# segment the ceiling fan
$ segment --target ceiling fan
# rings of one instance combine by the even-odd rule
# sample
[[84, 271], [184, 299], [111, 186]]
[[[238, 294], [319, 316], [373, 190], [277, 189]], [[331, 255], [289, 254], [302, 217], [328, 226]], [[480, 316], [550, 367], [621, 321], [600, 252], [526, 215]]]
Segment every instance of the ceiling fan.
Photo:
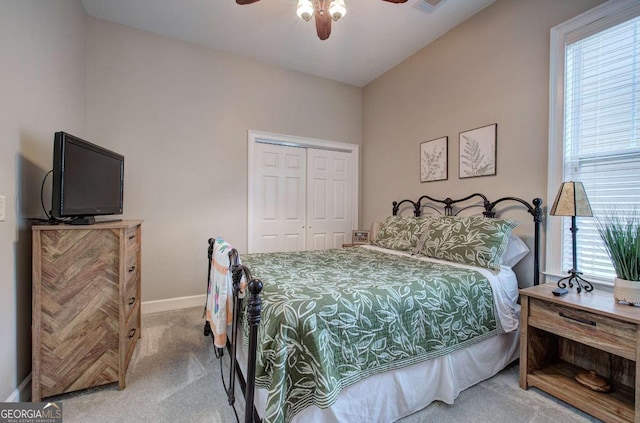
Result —
[[[344, 0], [298, 0], [297, 11], [298, 16], [308, 22], [315, 14], [315, 20], [318, 37], [322, 40], [326, 40], [329, 36], [331, 32], [331, 21], [334, 20], [336, 21], [346, 14], [346, 10]], [[245, 5], [254, 3], [260, 0], [235, 0], [238, 5]], [[406, 0], [382, 0], [391, 3], [399, 4], [407, 2]]]

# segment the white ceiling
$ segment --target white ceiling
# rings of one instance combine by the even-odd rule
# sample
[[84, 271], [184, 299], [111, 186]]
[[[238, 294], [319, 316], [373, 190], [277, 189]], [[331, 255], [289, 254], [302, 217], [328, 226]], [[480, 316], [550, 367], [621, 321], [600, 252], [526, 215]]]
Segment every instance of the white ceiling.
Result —
[[328, 40], [320, 41], [316, 34], [314, 20], [303, 22], [295, 13], [297, 0], [263, 0], [250, 5], [237, 5], [234, 0], [81, 0], [87, 13], [91, 16], [204, 46], [253, 58], [260, 61], [357, 86], [363, 86], [404, 60], [452, 28], [495, 1], [491, 0], [445, 0], [430, 14], [412, 7], [424, 0], [411, 0], [403, 4], [394, 4], [379, 0], [346, 0], [347, 14], [340, 20], [332, 23], [332, 32]]

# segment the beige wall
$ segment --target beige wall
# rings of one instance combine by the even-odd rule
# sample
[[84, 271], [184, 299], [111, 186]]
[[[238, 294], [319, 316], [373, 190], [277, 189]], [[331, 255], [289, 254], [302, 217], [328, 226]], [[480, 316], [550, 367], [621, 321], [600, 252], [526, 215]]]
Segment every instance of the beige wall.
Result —
[[[456, 198], [475, 192], [485, 193], [492, 199], [514, 194], [527, 200], [540, 197], [548, 204], [546, 196], [549, 86], [549, 56], [550, 28], [599, 4], [602, 0], [498, 0], [364, 88], [363, 99], [362, 227], [391, 214], [391, 201], [407, 198], [415, 199], [424, 193], [440, 199], [449, 196]], [[458, 133], [493, 123], [498, 123], [497, 160], [497, 175], [467, 179], [458, 179]], [[419, 143], [444, 136], [449, 136], [448, 181], [420, 183], [419, 162]], [[517, 219], [527, 224], [517, 231], [531, 245], [532, 233], [529, 216], [525, 214]], [[521, 286], [531, 284], [530, 264], [525, 263], [518, 270]]]
[[[241, 249], [246, 248], [246, 130], [250, 129], [362, 144], [362, 227], [389, 214], [391, 200], [428, 193], [437, 196], [483, 191], [492, 196], [515, 194], [528, 198], [545, 194], [548, 105], [549, 28], [601, 2], [597, 0], [500, 0], [369, 85], [364, 90], [172, 40], [87, 17], [79, 0], [3, 0], [0, 16], [0, 81], [4, 100], [0, 104], [0, 194], [7, 197], [7, 220], [0, 223], [0, 339], [0, 401], [7, 399], [30, 372], [31, 254], [27, 217], [42, 216], [38, 193], [44, 173], [50, 169], [53, 132], [63, 129], [126, 155], [125, 217], [145, 219], [143, 246], [143, 300], [150, 300], [203, 294], [206, 281], [206, 238], [217, 235], [227, 237]], [[457, 132], [498, 122], [498, 176], [463, 180], [457, 178]], [[418, 150], [420, 142], [449, 135], [449, 181], [419, 184]]]
[[143, 219], [143, 301], [205, 294], [206, 285], [206, 251], [208, 238], [218, 236], [226, 238], [241, 250], [246, 250], [247, 226], [247, 133], [249, 129], [361, 144], [361, 89], [268, 65], [233, 55], [210, 50], [105, 21], [88, 18], [88, 104], [87, 131], [89, 140], [125, 155], [125, 217]]
[[31, 233], [25, 218], [43, 216], [40, 204], [40, 184], [45, 173], [51, 169], [53, 136], [56, 130], [65, 130], [83, 136], [85, 131], [86, 85], [85, 12], [79, 0], [2, 0], [0, 20], [0, 90], [2, 97], [0, 104], [0, 194], [6, 197], [6, 222], [0, 222], [0, 337], [0, 402], [12, 397], [16, 388], [31, 372]]

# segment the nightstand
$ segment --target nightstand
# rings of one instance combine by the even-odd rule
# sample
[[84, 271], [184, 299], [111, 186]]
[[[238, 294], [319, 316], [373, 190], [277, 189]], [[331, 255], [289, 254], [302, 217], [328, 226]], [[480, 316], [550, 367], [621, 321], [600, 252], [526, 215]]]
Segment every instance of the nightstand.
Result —
[[[640, 324], [640, 308], [616, 303], [612, 293], [596, 291], [578, 294], [573, 290], [561, 297], [552, 296], [551, 290], [557, 288], [556, 284], [545, 284], [521, 290], [520, 387], [524, 389], [535, 387], [581, 410], [607, 422], [640, 422], [640, 388], [636, 375], [639, 371], [640, 355], [640, 336], [638, 328]], [[582, 370], [594, 371], [608, 379], [612, 387], [611, 392], [605, 393], [596, 392], [578, 383], [574, 376]]]

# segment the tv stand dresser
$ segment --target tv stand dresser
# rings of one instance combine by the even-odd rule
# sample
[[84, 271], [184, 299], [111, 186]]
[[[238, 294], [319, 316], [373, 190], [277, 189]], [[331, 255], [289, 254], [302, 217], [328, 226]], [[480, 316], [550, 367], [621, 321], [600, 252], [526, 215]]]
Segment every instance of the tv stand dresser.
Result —
[[46, 397], [118, 381], [119, 390], [125, 388], [126, 371], [140, 335], [141, 325], [141, 220], [124, 220], [85, 226], [59, 225], [33, 225], [32, 230], [33, 247], [32, 370], [32, 401], [37, 402]]

